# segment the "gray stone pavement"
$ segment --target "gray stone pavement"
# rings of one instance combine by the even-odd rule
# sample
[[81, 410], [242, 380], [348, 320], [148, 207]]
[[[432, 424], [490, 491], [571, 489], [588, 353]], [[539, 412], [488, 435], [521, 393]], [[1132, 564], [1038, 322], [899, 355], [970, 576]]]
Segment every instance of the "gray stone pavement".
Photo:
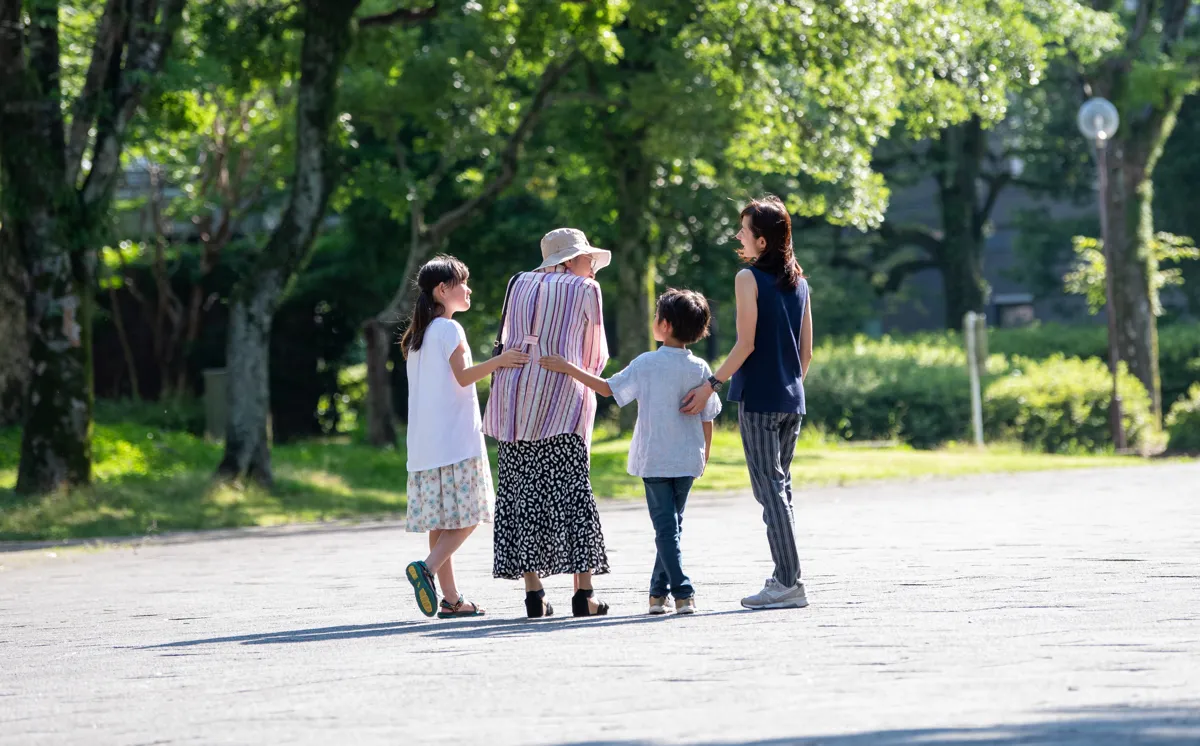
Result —
[[[1131, 743], [1179, 746], [1200, 742], [1200, 463], [1127, 469], [991, 476], [801, 491], [799, 513], [809, 609], [750, 613], [736, 604], [770, 572], [766, 543], [757, 508], [750, 496], [696, 497], [687, 512], [684, 549], [704, 613], [691, 618], [648, 618], [642, 614], [653, 546], [642, 503], [607, 503], [602, 514], [614, 573], [597, 581], [615, 615], [597, 620], [524, 621], [518, 584], [490, 579], [490, 532], [482, 531], [467, 544], [457, 563], [463, 586], [491, 612], [482, 620], [437, 621], [418, 616], [400, 567], [422, 553], [423, 536], [407, 534], [395, 523], [191, 535], [106, 550], [0, 552], [0, 744], [303, 743], [668, 744], [1078, 744]], [[549, 585], [552, 601], [569, 612], [569, 578], [557, 578]]]

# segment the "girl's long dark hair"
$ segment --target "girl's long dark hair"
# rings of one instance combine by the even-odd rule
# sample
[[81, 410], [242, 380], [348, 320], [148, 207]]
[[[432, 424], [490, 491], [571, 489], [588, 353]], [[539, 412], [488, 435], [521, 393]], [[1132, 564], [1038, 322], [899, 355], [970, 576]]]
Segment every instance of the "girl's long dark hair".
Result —
[[469, 272], [465, 264], [453, 256], [439, 255], [425, 263], [418, 272], [416, 283], [418, 294], [411, 319], [400, 340], [400, 344], [405, 360], [414, 351], [420, 350], [426, 330], [433, 320], [441, 315], [446, 309], [434, 299], [434, 288], [443, 283], [460, 284], [469, 280]]
[[754, 237], [766, 239], [766, 250], [754, 261], [753, 266], [778, 278], [779, 288], [788, 290], [795, 289], [804, 275], [794, 256], [790, 216], [782, 200], [772, 195], [752, 201], [741, 211], [741, 218], [750, 217], [750, 226]]

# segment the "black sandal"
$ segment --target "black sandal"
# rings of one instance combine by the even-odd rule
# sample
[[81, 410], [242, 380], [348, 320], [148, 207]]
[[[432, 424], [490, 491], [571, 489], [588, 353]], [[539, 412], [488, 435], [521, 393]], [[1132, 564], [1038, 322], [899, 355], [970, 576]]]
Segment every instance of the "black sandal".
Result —
[[572, 609], [574, 618], [575, 617], [606, 616], [610, 606], [604, 602], [598, 602], [597, 609], [593, 612], [590, 608], [589, 600], [593, 598], [594, 594], [593, 590], [577, 590], [572, 599]]
[[553, 606], [544, 600], [545, 594], [544, 588], [537, 591], [526, 591], [525, 604], [528, 618], [539, 618], [553, 616]]

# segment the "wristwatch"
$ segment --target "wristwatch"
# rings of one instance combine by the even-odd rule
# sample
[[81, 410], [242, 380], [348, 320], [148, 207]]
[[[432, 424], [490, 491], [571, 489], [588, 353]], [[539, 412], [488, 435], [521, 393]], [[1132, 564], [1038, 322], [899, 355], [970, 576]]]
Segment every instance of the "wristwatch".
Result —
[[720, 391], [724, 384], [724, 382], [720, 381], [715, 375], [711, 375], [707, 380], [713, 391], [715, 393]]

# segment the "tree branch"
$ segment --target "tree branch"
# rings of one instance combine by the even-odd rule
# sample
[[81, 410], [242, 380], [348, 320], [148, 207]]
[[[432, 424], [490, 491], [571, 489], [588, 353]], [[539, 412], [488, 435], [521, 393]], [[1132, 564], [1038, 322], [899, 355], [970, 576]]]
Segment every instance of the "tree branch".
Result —
[[938, 257], [942, 250], [942, 240], [936, 236], [930, 227], [916, 225], [910, 225], [895, 227], [885, 221], [879, 228], [879, 235], [888, 243], [895, 247], [908, 246], [915, 246], [924, 250], [932, 257]]
[[520, 151], [540, 116], [545, 110], [549, 94], [578, 59], [573, 53], [560, 65], [549, 65], [543, 73], [539, 87], [522, 119], [509, 138], [505, 148], [500, 157], [501, 171], [479, 194], [441, 216], [428, 231], [431, 243], [436, 246], [464, 222], [476, 209], [493, 199], [513, 182], [518, 169]]
[[1013, 175], [1009, 172], [1002, 172], [997, 175], [985, 178], [988, 184], [988, 191], [983, 206], [976, 210], [974, 217], [974, 226], [977, 233], [982, 226], [989, 219], [1001, 192], [1013, 181]]
[[83, 201], [85, 206], [92, 206], [107, 196], [118, 172], [123, 137], [143, 94], [151, 81], [162, 68], [171, 42], [182, 19], [183, 0], [139, 0], [137, 11], [129, 20], [129, 37], [124, 68], [116, 72], [117, 80], [104, 126], [100, 126], [94, 149], [93, 165], [83, 186]]
[[358, 27], [363, 28], [377, 26], [402, 25], [411, 25], [437, 16], [440, 11], [438, 0], [434, 0], [433, 4], [429, 7], [421, 9], [398, 9], [387, 13], [370, 16], [358, 19]]
[[1174, 46], [1183, 36], [1186, 23], [1192, 0], [1165, 0], [1161, 14], [1163, 25], [1161, 44], [1161, 49], [1164, 54], [1170, 55]]
[[123, 43], [123, 31], [126, 19], [124, 13], [125, 3], [120, 0], [108, 0], [97, 30], [97, 35], [83, 88], [71, 109], [71, 130], [66, 149], [66, 181], [69, 186], [75, 186], [81, 167], [82, 160], [89, 138], [88, 134], [99, 106], [102, 84], [111, 64], [113, 56]]
[[919, 259], [899, 263], [888, 270], [885, 284], [878, 291], [880, 295], [895, 292], [909, 275], [928, 269], [938, 268], [938, 264], [933, 259]]
[[0, 91], [11, 85], [24, 69], [24, 30], [21, 20], [22, 0], [0, 0]]
[[1157, 0], [1138, 0], [1134, 27], [1126, 43], [1126, 48], [1132, 54], [1136, 54], [1136, 50], [1149, 27], [1151, 18], [1157, 6]]
[[609, 99], [596, 93], [585, 91], [578, 91], [574, 92], [550, 96], [547, 101], [545, 108], [550, 109], [561, 104], [575, 102], [592, 104], [598, 106], [608, 106], [616, 104]]
[[[549, 65], [543, 73], [539, 86], [521, 120], [510, 136], [500, 158], [501, 168], [499, 173], [475, 196], [445, 213], [429, 228], [413, 235], [403, 280], [387, 307], [375, 317], [380, 324], [397, 324], [402, 320], [408, 305], [411, 284], [423, 255], [432, 247], [438, 246], [477, 210], [494, 199], [514, 181], [518, 168], [520, 151], [551, 99], [550, 93], [579, 58], [573, 51], [560, 65]], [[421, 218], [415, 212], [412, 219], [414, 223]], [[403, 153], [402, 149], [398, 151], [398, 159]]]

